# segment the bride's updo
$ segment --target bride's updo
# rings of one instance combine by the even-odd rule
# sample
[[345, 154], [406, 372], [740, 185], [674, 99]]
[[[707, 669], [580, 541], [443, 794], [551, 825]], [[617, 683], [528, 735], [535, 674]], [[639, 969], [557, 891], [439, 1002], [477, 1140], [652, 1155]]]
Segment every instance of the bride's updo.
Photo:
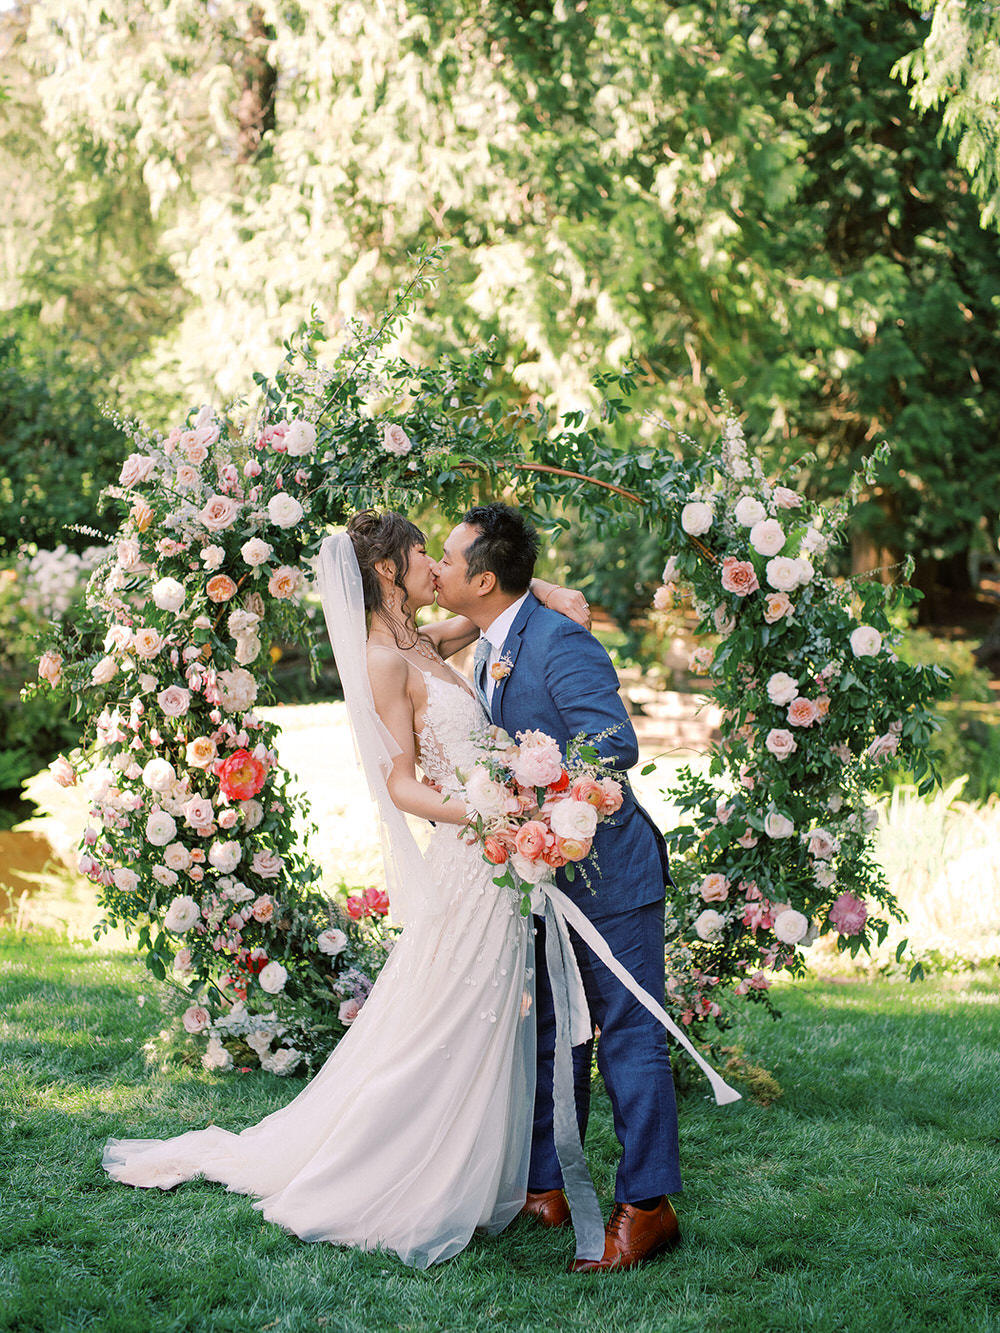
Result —
[[386, 603], [382, 587], [375, 566], [379, 561], [390, 560], [395, 569], [394, 584], [405, 594], [405, 577], [409, 567], [409, 553], [415, 545], [426, 544], [425, 535], [406, 517], [394, 511], [364, 510], [353, 516], [347, 526], [347, 532], [352, 542], [361, 572], [366, 615], [380, 614], [391, 623], [397, 621], [408, 637], [415, 635], [415, 627], [405, 626], [402, 621]]

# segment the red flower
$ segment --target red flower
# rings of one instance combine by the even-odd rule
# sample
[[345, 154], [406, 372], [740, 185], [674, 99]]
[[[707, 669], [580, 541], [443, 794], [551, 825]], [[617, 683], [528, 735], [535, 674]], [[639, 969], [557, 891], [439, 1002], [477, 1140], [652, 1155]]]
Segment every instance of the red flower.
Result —
[[554, 782], [549, 784], [546, 788], [547, 792], [553, 793], [565, 790], [569, 785], [569, 777], [566, 771], [562, 770], [559, 778]]
[[363, 891], [363, 900], [366, 907], [372, 915], [385, 916], [389, 910], [389, 899], [387, 893], [383, 890], [375, 888], [368, 888]]
[[246, 749], [238, 749], [216, 766], [216, 773], [220, 780], [220, 789], [231, 800], [248, 800], [257, 794], [264, 786], [266, 775], [265, 766]]
[[345, 909], [346, 913], [350, 919], [357, 921], [362, 919], [366, 914], [366, 906], [362, 895], [349, 895], [346, 900]]

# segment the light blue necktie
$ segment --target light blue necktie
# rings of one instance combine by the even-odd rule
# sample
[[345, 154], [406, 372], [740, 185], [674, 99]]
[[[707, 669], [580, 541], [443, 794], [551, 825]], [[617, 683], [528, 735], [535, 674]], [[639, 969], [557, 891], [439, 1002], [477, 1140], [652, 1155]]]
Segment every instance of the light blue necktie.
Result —
[[491, 650], [491, 643], [485, 636], [481, 636], [476, 645], [473, 664], [473, 679], [477, 694], [488, 714], [491, 712], [485, 688], [486, 674], [485, 669]]

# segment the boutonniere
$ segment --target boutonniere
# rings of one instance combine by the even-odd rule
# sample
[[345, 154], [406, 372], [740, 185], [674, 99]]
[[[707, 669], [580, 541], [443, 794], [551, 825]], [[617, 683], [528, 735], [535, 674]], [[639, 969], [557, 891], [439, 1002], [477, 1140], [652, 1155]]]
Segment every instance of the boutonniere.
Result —
[[505, 679], [510, 674], [513, 664], [512, 660], [506, 655], [502, 655], [490, 668], [490, 675], [495, 682], [499, 682]]

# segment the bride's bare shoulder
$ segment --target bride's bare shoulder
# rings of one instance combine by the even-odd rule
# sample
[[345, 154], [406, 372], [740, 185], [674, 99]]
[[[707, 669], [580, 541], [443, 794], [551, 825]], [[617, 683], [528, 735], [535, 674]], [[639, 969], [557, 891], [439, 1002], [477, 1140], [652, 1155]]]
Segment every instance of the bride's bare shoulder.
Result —
[[386, 645], [369, 642], [367, 649], [368, 674], [373, 686], [405, 692], [409, 670], [407, 661], [398, 651]]

